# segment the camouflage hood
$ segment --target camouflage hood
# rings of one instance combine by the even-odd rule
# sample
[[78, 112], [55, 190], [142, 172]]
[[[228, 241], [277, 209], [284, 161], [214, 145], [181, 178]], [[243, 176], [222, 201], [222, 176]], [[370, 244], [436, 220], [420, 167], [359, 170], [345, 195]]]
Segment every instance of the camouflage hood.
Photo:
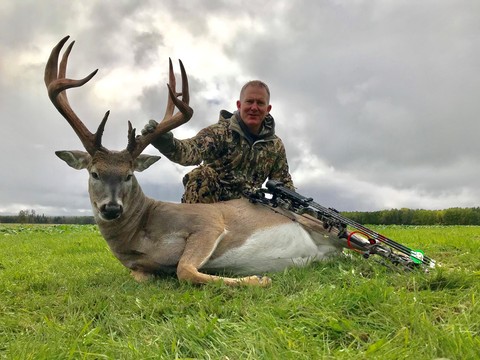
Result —
[[267, 140], [272, 139], [275, 135], [275, 122], [273, 117], [269, 113], [265, 118], [259, 135], [252, 134], [244, 124], [240, 117], [240, 114], [236, 110], [233, 114], [226, 110], [223, 110], [220, 112], [219, 123], [227, 123], [230, 129], [234, 130], [247, 140], [251, 144], [258, 140]]

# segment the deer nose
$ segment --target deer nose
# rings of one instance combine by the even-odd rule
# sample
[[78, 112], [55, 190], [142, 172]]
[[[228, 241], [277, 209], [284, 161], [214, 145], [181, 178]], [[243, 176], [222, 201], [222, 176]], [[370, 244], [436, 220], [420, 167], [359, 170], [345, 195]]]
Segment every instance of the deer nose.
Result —
[[108, 202], [110, 203], [105, 204], [100, 207], [100, 209], [102, 216], [103, 217], [108, 220], [113, 220], [119, 217], [122, 213], [123, 212], [123, 208], [120, 204], [112, 202]]

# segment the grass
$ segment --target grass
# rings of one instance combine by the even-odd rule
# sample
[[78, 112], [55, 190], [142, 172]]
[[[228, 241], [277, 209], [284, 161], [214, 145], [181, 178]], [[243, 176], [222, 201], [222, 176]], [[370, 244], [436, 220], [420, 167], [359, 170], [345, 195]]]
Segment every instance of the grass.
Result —
[[270, 288], [229, 288], [221, 284], [195, 286], [178, 282], [175, 277], [165, 277], [141, 284], [134, 282], [129, 273], [113, 256], [95, 226], [0, 226], [0, 358], [11, 359], [412, 359], [476, 359], [480, 358], [480, 311], [478, 302], [480, 285], [480, 227], [373, 227], [379, 232], [413, 248], [420, 247], [441, 265], [427, 274], [420, 272], [408, 273], [394, 272], [374, 262], [357, 256], [342, 258], [314, 265], [304, 269], [290, 269], [282, 273], [272, 274], [273, 284]]

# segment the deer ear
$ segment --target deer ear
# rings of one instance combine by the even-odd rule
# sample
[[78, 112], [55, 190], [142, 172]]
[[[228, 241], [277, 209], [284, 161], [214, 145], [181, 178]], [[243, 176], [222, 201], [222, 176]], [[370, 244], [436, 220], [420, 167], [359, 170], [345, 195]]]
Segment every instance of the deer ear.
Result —
[[91, 161], [91, 156], [87, 152], [79, 151], [56, 151], [55, 153], [59, 158], [63, 160], [71, 167], [78, 170], [87, 168], [88, 165]]
[[137, 171], [141, 172], [145, 170], [160, 159], [161, 158], [160, 156], [144, 155], [139, 155], [135, 160], [134, 164], [135, 166], [134, 170]]

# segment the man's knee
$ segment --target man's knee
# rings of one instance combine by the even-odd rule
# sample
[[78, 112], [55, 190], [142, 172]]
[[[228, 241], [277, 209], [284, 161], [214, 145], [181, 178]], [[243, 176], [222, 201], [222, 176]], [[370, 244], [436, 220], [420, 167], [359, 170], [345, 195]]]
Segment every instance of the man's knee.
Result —
[[220, 195], [221, 187], [219, 181], [218, 175], [215, 170], [207, 166], [201, 166], [184, 175], [183, 182], [185, 189], [182, 199], [182, 203], [211, 203], [220, 201]]

